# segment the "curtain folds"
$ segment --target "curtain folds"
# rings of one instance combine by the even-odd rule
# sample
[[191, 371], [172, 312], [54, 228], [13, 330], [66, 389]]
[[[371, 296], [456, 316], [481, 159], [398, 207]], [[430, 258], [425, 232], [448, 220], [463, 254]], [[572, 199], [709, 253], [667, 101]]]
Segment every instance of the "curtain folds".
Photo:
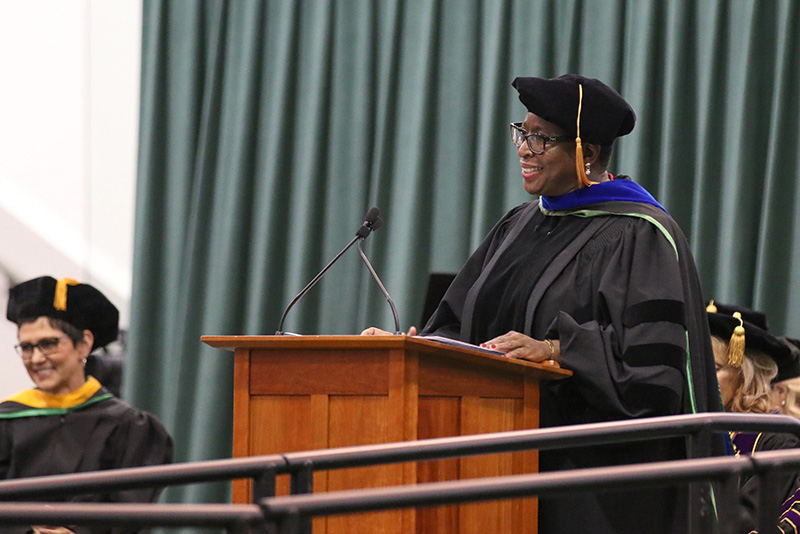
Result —
[[[602, 79], [619, 90], [637, 110], [638, 120], [634, 133], [618, 141], [610, 171], [629, 175], [650, 190], [676, 218], [691, 241], [707, 298], [744, 304], [766, 311], [773, 331], [800, 337], [800, 248], [798, 173], [800, 166], [800, 3], [792, 0], [659, 0], [144, 0], [140, 137], [130, 349], [125, 388], [127, 399], [159, 415], [173, 434], [178, 461], [230, 456], [232, 356], [204, 346], [199, 339], [204, 334], [272, 334], [287, 303], [353, 236], [369, 206], [378, 205], [386, 224], [363, 244], [366, 252], [396, 302], [403, 330], [418, 323], [428, 272], [457, 270], [492, 225], [509, 208], [526, 200], [515, 152], [508, 139], [507, 124], [525, 116], [510, 82], [519, 74], [550, 77], [572, 71]], [[290, 312], [284, 330], [303, 333], [354, 334], [371, 325], [394, 329], [389, 307], [354, 249]], [[167, 498], [177, 501], [225, 501], [225, 485], [169, 489]]]

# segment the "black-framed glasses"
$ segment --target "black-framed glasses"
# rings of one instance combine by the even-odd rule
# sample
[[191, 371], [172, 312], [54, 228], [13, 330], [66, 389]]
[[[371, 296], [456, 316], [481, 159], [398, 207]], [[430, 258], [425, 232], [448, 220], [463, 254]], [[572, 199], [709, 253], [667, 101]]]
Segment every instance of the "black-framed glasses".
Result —
[[544, 154], [547, 142], [561, 142], [573, 140], [573, 136], [547, 136], [536, 132], [530, 133], [523, 129], [521, 122], [510, 123], [511, 140], [518, 149], [523, 142], [527, 142], [528, 147], [533, 154]]
[[42, 355], [47, 356], [54, 353], [58, 348], [62, 340], [68, 337], [65, 333], [61, 336], [44, 338], [34, 344], [25, 342], [15, 345], [16, 352], [21, 356], [23, 360], [27, 361], [32, 358], [34, 349], [38, 349]]

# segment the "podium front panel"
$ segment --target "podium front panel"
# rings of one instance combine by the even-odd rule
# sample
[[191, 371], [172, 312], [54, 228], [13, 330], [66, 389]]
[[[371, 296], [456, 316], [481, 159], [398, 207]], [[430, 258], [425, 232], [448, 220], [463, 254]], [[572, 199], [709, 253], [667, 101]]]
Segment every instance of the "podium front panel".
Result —
[[[308, 339], [262, 336], [203, 338], [209, 345], [235, 349], [234, 394], [234, 457], [238, 457], [534, 428], [538, 427], [539, 379], [554, 376], [549, 371], [434, 344], [406, 336], [372, 337], [350, 336], [314, 336]], [[536, 499], [531, 498], [315, 518], [314, 533], [435, 533], [536, 532], [537, 516]], [[537, 451], [529, 451], [316, 472], [313, 491], [318, 492], [536, 472], [538, 465]], [[242, 503], [251, 501], [249, 481], [234, 481], [233, 502]], [[289, 494], [288, 476], [279, 476], [277, 494]]]

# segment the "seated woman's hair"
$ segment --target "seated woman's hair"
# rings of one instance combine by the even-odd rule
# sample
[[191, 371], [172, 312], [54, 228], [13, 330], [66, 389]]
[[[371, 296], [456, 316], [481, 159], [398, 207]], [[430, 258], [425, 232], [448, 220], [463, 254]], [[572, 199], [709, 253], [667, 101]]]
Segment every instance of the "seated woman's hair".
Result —
[[[778, 372], [778, 366], [774, 359], [759, 350], [748, 349], [739, 369], [738, 383], [734, 393], [728, 404], [724, 407], [726, 411], [745, 413], [769, 413], [771, 409], [770, 397], [771, 393], [771, 383]], [[728, 342], [716, 336], [712, 336], [712, 344], [715, 349], [727, 350]]]
[[[76, 344], [83, 339], [84, 335], [81, 329], [73, 325], [65, 320], [52, 317], [46, 317], [51, 327], [61, 330], [66, 335], [72, 340], [73, 344]], [[37, 317], [20, 319], [18, 323], [20, 325], [28, 323], [33, 323], [39, 318]]]

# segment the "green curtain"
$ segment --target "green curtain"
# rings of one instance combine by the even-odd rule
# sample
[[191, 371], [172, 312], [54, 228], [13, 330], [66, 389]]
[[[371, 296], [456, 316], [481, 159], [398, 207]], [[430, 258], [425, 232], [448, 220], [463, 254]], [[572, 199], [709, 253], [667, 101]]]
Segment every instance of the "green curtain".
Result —
[[[159, 414], [175, 438], [177, 461], [228, 457], [231, 444], [232, 355], [202, 345], [201, 334], [273, 334], [286, 303], [352, 238], [369, 206], [379, 206], [386, 225], [365, 241], [365, 250], [395, 301], [403, 330], [418, 323], [429, 272], [457, 270], [494, 222], [510, 207], [525, 201], [516, 153], [509, 141], [507, 124], [525, 115], [510, 82], [517, 75], [554, 76], [571, 71], [602, 79], [619, 90], [639, 113], [635, 131], [618, 142], [610, 170], [628, 175], [649, 189], [679, 221], [692, 244], [707, 297], [766, 310], [773, 331], [800, 337], [800, 277], [791, 265], [800, 265], [798, 171], [800, 167], [800, 3], [793, 0], [269, 0], [144, 0], [141, 115], [132, 314], [125, 393], [131, 402]], [[354, 334], [371, 325], [394, 329], [390, 309], [356, 252], [352, 249], [290, 313], [284, 329], [301, 333]], [[171, 489], [169, 500], [198, 502], [227, 500], [226, 485]]]

